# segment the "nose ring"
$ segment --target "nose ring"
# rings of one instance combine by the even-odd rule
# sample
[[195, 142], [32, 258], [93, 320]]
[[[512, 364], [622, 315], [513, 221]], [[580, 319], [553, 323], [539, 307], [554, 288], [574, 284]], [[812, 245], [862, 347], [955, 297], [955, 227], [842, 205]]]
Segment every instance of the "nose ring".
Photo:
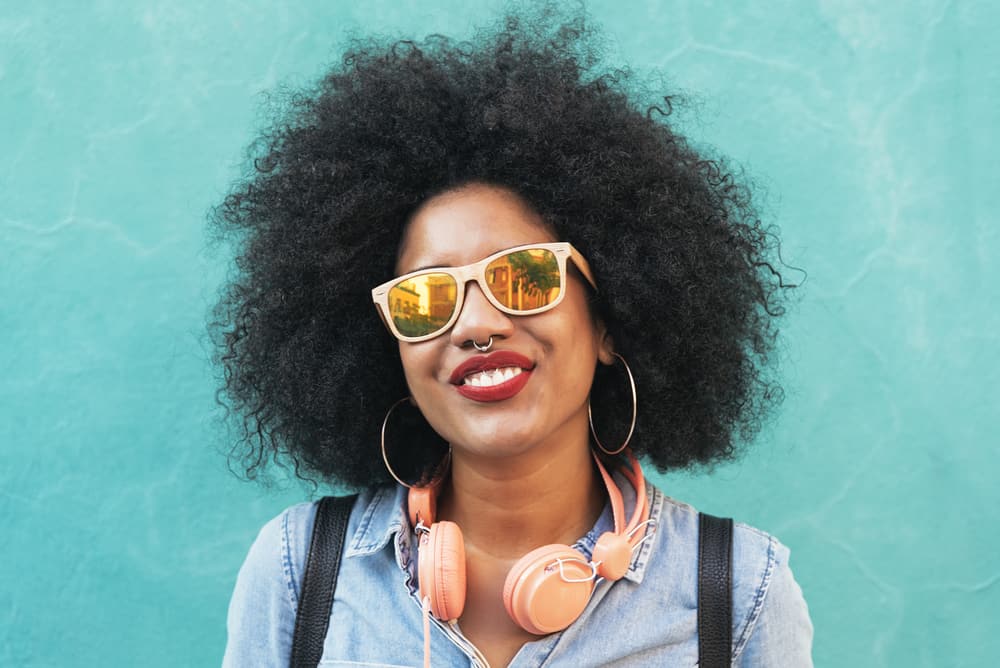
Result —
[[493, 336], [491, 335], [487, 343], [482, 345], [481, 345], [474, 340], [475, 339], [471, 340], [474, 348], [480, 352], [486, 352], [490, 350], [493, 344]]

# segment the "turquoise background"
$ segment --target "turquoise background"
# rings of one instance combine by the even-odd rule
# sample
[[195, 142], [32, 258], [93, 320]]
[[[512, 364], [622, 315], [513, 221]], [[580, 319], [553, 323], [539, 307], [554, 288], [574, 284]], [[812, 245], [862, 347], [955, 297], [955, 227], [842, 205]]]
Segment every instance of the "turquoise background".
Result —
[[[608, 40], [609, 59], [648, 74], [658, 71], [695, 101], [678, 119], [697, 142], [715, 146], [744, 166], [763, 188], [765, 217], [783, 228], [784, 258], [810, 272], [785, 325], [782, 355], [788, 396], [782, 410], [741, 463], [708, 474], [658, 477], [666, 493], [768, 529], [788, 544], [816, 626], [815, 659], [822, 666], [980, 666], [1000, 656], [1000, 544], [997, 473], [1000, 303], [997, 130], [1000, 114], [1000, 8], [990, 2], [634, 2], [623, 8], [611, 0], [589, 3]], [[243, 149], [260, 120], [261, 90], [311, 82], [335, 56], [348, 30], [465, 35], [500, 9], [500, 2], [456, 0], [292, 3], [147, 1], [4, 3], [0, 7], [0, 649], [0, 666], [166, 666], [218, 664], [224, 647], [226, 606], [238, 567], [261, 523], [311, 491], [287, 482], [269, 489], [237, 481], [227, 470], [202, 322], [225, 270], [226, 253], [208, 253], [204, 216], [238, 173]]]

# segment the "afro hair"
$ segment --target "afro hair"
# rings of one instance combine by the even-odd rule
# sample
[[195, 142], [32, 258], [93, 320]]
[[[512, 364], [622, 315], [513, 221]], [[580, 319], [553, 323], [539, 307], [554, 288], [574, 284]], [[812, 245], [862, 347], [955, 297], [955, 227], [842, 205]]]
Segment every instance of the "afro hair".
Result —
[[[466, 43], [435, 35], [420, 41], [355, 38], [344, 56], [314, 87], [281, 95], [271, 122], [251, 146], [247, 171], [209, 217], [215, 235], [236, 244], [235, 268], [216, 305], [209, 328], [222, 374], [220, 399], [238, 419], [240, 435], [230, 455], [247, 477], [255, 478], [269, 462], [290, 463], [298, 475], [355, 488], [389, 481], [379, 453], [379, 430], [387, 410], [407, 392], [396, 341], [384, 327], [371, 301], [370, 289], [392, 277], [400, 240], [412, 213], [431, 196], [471, 183], [491, 184], [515, 192], [537, 212], [558, 239], [571, 242], [589, 260], [599, 285], [591, 304], [634, 374], [639, 396], [632, 450], [662, 471], [728, 459], [757, 434], [764, 418], [783, 395], [769, 370], [786, 286], [776, 270], [777, 238], [773, 228], [762, 225], [751, 200], [751, 190], [724, 161], [708, 158], [669, 125], [673, 96], [658, 94], [658, 104], [642, 104], [628, 69], [602, 68], [596, 32], [580, 14], [566, 17], [548, 7], [533, 16], [510, 14]], [[617, 434], [631, 402], [624, 374], [612, 367], [598, 369], [592, 392], [595, 420]], [[406, 447], [416, 462], [441, 446], [435, 433], [413, 426]]]

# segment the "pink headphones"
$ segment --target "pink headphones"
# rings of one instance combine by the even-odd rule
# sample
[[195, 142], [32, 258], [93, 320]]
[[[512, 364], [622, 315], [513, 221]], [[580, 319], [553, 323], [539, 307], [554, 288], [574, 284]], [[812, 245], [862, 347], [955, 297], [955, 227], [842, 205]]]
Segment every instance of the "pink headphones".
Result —
[[[503, 597], [508, 615], [524, 630], [539, 636], [566, 629], [582, 613], [591, 595], [598, 577], [614, 581], [624, 576], [630, 564], [632, 549], [642, 540], [644, 532], [636, 530], [647, 521], [649, 512], [642, 469], [634, 456], [628, 452], [631, 468], [622, 470], [636, 491], [636, 507], [626, 526], [622, 493], [598, 458], [594, 457], [609, 494], [615, 530], [601, 535], [597, 541], [590, 559], [570, 546], [557, 544], [542, 546], [523, 556], [510, 570], [505, 582]], [[441, 621], [451, 621], [460, 617], [464, 609], [466, 590], [466, 573], [464, 544], [461, 530], [454, 522], [435, 522], [437, 494], [441, 483], [440, 479], [430, 486], [409, 488], [408, 506], [411, 523], [420, 535], [418, 576], [421, 599], [428, 598], [431, 613]]]

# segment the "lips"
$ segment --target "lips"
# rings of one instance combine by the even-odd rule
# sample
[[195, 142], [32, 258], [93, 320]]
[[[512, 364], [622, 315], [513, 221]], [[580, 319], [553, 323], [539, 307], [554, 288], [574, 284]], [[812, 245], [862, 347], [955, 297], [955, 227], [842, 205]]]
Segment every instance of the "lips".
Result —
[[529, 358], [512, 351], [498, 351], [487, 355], [481, 355], [470, 358], [454, 369], [449, 380], [460, 394], [475, 401], [488, 402], [500, 401], [514, 396], [522, 389], [528, 381], [534, 366]]

